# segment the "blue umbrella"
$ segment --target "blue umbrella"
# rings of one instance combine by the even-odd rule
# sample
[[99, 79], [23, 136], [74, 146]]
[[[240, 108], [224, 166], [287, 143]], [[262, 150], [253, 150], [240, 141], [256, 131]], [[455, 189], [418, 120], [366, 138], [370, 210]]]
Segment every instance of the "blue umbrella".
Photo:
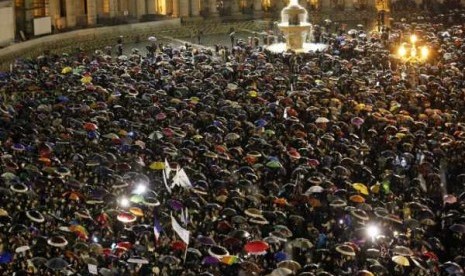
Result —
[[12, 262], [13, 258], [13, 255], [11, 253], [7, 252], [3, 252], [0, 256], [0, 264], [6, 264]]
[[274, 255], [275, 260], [278, 262], [284, 261], [288, 259], [288, 255], [284, 252], [282, 251], [278, 251], [280, 252], [276, 252]]

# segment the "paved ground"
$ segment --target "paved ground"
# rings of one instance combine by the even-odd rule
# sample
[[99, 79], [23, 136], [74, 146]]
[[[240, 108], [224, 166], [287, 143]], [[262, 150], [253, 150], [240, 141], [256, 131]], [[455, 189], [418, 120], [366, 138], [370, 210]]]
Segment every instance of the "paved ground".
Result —
[[[180, 39], [173, 38], [167, 37], [157, 37], [157, 43], [169, 44], [176, 47], [184, 45], [186, 43], [193, 44], [196, 46], [210, 47], [214, 47], [216, 44], [223, 45], [230, 47], [231, 46], [231, 42], [229, 34], [210, 34], [206, 35], [202, 35], [200, 39], [200, 43], [199, 45], [197, 37], [191, 37]], [[143, 55], [147, 53], [146, 47], [150, 44], [148, 41], [137, 43], [124, 44], [124, 54], [130, 54], [132, 49], [135, 48], [139, 49]], [[248, 37], [253, 36], [253, 32], [243, 31], [239, 31], [241, 32], [236, 32], [235, 37], [237, 39], [241, 39], [248, 42]], [[260, 43], [264, 43], [261, 40]]]

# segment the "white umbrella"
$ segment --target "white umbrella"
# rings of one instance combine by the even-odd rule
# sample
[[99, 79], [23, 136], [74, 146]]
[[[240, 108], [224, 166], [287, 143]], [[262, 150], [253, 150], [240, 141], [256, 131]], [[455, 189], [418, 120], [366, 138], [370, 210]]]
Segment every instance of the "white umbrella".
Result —
[[130, 258], [126, 261], [129, 263], [143, 264], [147, 264], [150, 262], [147, 259], [138, 257], [133, 257], [135, 258]]
[[152, 42], [156, 42], [157, 40], [158, 39], [154, 36], [150, 36], [149, 38], [148, 36], [148, 41]]

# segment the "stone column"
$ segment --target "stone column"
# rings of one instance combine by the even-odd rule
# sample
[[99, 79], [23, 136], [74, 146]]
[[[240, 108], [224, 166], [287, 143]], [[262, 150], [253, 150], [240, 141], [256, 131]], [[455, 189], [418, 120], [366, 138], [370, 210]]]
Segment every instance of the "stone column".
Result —
[[109, 15], [110, 17], [114, 17], [119, 15], [119, 9], [117, 0], [110, 0], [109, 9]]
[[322, 0], [321, 3], [321, 10], [328, 11], [331, 9], [331, 0]]
[[190, 0], [191, 8], [191, 15], [194, 17], [196, 17], [200, 15], [200, 0]]
[[57, 28], [57, 23], [60, 17], [60, 11], [59, 6], [60, 4], [58, 0], [50, 0], [49, 5], [49, 14], [51, 18], [51, 22], [55, 29]]
[[97, 22], [97, 5], [96, 0], [88, 0], [87, 3], [87, 24], [90, 25], [95, 25]]
[[72, 0], [67, 0], [66, 3], [66, 24], [67, 28], [75, 27], [77, 22], [76, 17], [76, 2]]
[[256, 15], [262, 15], [263, 13], [262, 5], [262, 1], [260, 0], [254, 0], [253, 2], [254, 12], [253, 10], [255, 16]]
[[179, 17], [180, 15], [180, 0], [173, 0], [173, 11], [172, 13], [173, 17]]
[[189, 9], [190, 11], [189, 4], [189, 0], [180, 0], [179, 3], [179, 9], [180, 17], [188, 17], [189, 15]]
[[217, 4], [216, 0], [209, 0], [208, 4], [209, 6], [209, 16], [211, 17], [215, 17], [219, 16], [218, 10], [217, 8]]
[[156, 0], [147, 0], [146, 4], [147, 8], [147, 14], [156, 14], [156, 10], [155, 3]]
[[354, 10], [354, 0], [344, 0], [345, 8], [346, 11], [350, 11]]
[[137, 0], [136, 5], [136, 14], [137, 18], [139, 18], [144, 15], [146, 14], [146, 0]]
[[232, 15], [236, 15], [240, 14], [239, 0], [231, 0], [231, 11]]

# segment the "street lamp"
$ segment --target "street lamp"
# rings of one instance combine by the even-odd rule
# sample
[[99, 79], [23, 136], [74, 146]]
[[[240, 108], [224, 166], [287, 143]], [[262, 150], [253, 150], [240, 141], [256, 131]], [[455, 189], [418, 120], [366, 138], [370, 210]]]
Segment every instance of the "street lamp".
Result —
[[429, 50], [427, 46], [419, 46], [415, 43], [419, 40], [418, 39], [416, 35], [411, 35], [410, 38], [410, 46], [406, 45], [405, 43], [400, 46], [398, 50], [398, 54], [402, 61], [406, 62], [413, 62], [417, 63], [419, 62], [423, 62], [427, 60], [429, 54]]
[[[414, 86], [417, 82], [417, 70], [415, 65], [427, 61], [429, 54], [429, 49], [426, 45], [421, 46], [417, 45], [418, 37], [414, 34], [410, 36], [410, 44], [404, 43], [398, 48], [398, 55], [400, 59], [404, 64], [405, 66], [401, 73], [402, 80], [403, 79], [408, 75], [412, 76], [411, 77], [410, 82]], [[409, 74], [405, 74], [407, 73], [403, 70], [407, 70], [408, 68]]]

